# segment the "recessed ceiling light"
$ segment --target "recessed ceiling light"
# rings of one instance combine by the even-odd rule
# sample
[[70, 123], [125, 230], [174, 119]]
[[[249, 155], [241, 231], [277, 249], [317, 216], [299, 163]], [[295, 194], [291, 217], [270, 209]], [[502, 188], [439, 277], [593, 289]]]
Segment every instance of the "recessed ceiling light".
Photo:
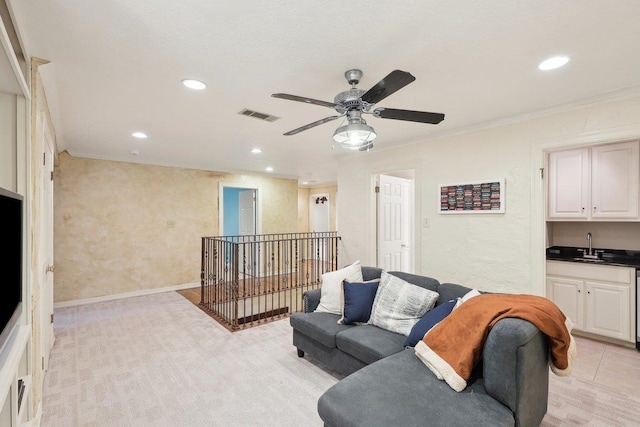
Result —
[[143, 139], [147, 138], [147, 135], [145, 133], [141, 132], [134, 132], [133, 131], [132, 136], [136, 138]]
[[259, 154], [263, 152], [262, 151], [260, 148], [254, 148], [250, 151], [255, 154]]
[[181, 81], [185, 86], [191, 89], [198, 90], [202, 90], [206, 88], [206, 84], [200, 81], [192, 79], [185, 79]]
[[559, 68], [565, 65], [569, 62], [569, 58], [566, 56], [556, 56], [547, 59], [539, 64], [538, 68], [541, 70], [551, 70]]
[[269, 166], [264, 169], [268, 172], [272, 172], [274, 171], [273, 167], [271, 167]]
[[310, 183], [308, 181], [304, 181], [303, 180], [302, 185], [307, 185]]

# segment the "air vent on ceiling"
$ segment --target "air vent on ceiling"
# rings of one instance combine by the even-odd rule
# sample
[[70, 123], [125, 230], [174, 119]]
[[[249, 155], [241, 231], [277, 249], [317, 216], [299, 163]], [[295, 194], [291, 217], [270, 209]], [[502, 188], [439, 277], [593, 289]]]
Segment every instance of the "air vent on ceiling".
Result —
[[275, 116], [246, 109], [244, 109], [239, 112], [239, 114], [256, 118], [262, 120], [266, 121], [273, 122], [279, 119], [280, 117]]

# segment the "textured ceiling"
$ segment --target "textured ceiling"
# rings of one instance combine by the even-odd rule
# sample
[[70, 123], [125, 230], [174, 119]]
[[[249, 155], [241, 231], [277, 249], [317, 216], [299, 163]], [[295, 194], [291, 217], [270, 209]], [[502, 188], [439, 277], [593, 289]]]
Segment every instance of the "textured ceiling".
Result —
[[[438, 126], [365, 117], [378, 133], [374, 151], [484, 126], [509, 119], [640, 91], [640, 0], [553, 0], [359, 1], [213, 1], [9, 0], [26, 53], [51, 62], [41, 68], [60, 148], [76, 156], [232, 172], [263, 172], [266, 165], [274, 168], [273, 175], [320, 183], [335, 181], [336, 157], [368, 154], [332, 149], [332, 134], [340, 119], [289, 137], [282, 133], [336, 113], [330, 108], [273, 98], [271, 93], [281, 92], [328, 101], [349, 87], [343, 72], [358, 67], [365, 73], [358, 87], [367, 90], [395, 68], [411, 72], [417, 80], [375, 106], [446, 113], [446, 118]], [[538, 62], [557, 53], [572, 57], [567, 67], [551, 72], [538, 71]], [[237, 114], [244, 108], [281, 117], [272, 123]], [[190, 91], [180, 84], [183, 78], [197, 78], [209, 84], [205, 91]], [[148, 133], [148, 140], [137, 140], [130, 136], [136, 129]], [[249, 153], [254, 146], [264, 150], [259, 156]]]

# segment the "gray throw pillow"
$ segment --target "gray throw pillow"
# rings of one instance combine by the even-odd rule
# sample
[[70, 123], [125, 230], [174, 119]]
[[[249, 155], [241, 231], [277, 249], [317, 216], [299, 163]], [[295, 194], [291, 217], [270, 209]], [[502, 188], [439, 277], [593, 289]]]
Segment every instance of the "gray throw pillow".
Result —
[[434, 306], [439, 297], [438, 293], [410, 283], [383, 271], [371, 311], [371, 316], [368, 323], [393, 332], [408, 336], [412, 328], [424, 314]]

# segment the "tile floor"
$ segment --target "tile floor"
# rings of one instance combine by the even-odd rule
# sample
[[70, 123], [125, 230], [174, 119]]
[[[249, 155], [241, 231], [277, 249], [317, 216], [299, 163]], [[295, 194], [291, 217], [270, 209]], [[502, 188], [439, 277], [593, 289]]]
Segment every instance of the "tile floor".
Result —
[[615, 389], [633, 396], [640, 397], [640, 352], [633, 348], [619, 346], [574, 335], [577, 347], [577, 357], [572, 373], [574, 377], [595, 382]]

